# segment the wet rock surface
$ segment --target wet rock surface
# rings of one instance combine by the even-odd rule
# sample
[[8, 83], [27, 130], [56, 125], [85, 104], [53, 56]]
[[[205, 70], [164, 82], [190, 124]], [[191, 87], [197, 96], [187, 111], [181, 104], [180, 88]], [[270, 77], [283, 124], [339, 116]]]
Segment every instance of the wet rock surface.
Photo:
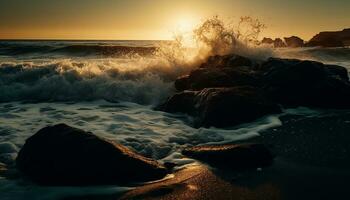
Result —
[[63, 124], [57, 124], [59, 125], [49, 126], [42, 129], [28, 139], [19, 153], [16, 161], [17, 167], [21, 173], [33, 181], [45, 185], [93, 185], [124, 184], [139, 181], [148, 181], [163, 178], [167, 173], [166, 168], [154, 160], [144, 157], [133, 152], [129, 149], [123, 146], [96, 136], [91, 133]]
[[339, 109], [350, 108], [350, 84], [347, 70], [343, 67], [334, 65], [326, 65], [319, 62], [303, 60], [271, 58], [265, 61], [250, 60], [241, 56], [233, 55], [227, 55], [225, 56], [215, 56], [211, 57], [197, 69], [193, 70], [189, 75], [181, 77], [175, 82], [175, 87], [179, 92], [168, 99], [165, 103], [158, 107], [161, 110], [168, 112], [181, 112], [189, 114], [196, 118], [196, 126], [214, 126], [219, 127], [232, 126], [254, 120], [266, 114], [278, 113], [277, 105], [287, 108], [292, 107], [303, 106], [319, 108], [335, 108]]
[[212, 88], [206, 88], [200, 91], [184, 91], [173, 96], [164, 104], [160, 106], [160, 109], [169, 112], [181, 112], [196, 116], [198, 116], [194, 126], [201, 126], [208, 127], [212, 126], [221, 127], [236, 125], [254, 120], [267, 114], [278, 113], [280, 112], [280, 108], [274, 103], [269, 101], [259, 89], [254, 87], [244, 86], [246, 87]]

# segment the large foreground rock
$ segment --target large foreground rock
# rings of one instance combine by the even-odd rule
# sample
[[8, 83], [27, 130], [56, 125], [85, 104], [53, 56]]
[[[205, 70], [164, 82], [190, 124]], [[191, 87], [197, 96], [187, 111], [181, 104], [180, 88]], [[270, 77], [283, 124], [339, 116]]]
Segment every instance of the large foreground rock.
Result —
[[267, 99], [261, 90], [253, 87], [244, 86], [246, 87], [215, 88], [207, 88], [200, 91], [184, 91], [173, 96], [167, 100], [167, 102], [160, 106], [160, 109], [171, 113], [181, 112], [189, 114], [197, 117], [196, 125], [208, 127], [211, 126], [219, 127], [232, 126], [242, 123], [249, 122], [265, 115], [280, 112], [280, 110], [278, 106]]
[[238, 145], [216, 145], [202, 146], [187, 148], [182, 151], [182, 154], [208, 163], [213, 166], [234, 169], [245, 169], [263, 167], [270, 165], [273, 161], [274, 157], [273, 155], [265, 145], [261, 144], [240, 144]]
[[148, 181], [162, 178], [167, 174], [167, 170], [160, 164], [153, 160], [144, 157], [135, 153], [123, 146], [101, 138], [94, 135], [88, 132], [62, 124], [46, 127], [40, 130], [34, 135], [28, 139], [19, 153], [16, 161], [18, 169], [25, 175], [34, 181], [40, 184], [51, 185], [85, 185], [108, 184], [119, 184], [128, 183], [136, 181]]

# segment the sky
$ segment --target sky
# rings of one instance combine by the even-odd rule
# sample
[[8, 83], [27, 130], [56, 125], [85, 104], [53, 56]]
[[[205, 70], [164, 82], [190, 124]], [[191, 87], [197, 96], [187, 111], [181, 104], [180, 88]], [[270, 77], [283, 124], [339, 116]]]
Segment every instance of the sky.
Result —
[[265, 24], [266, 28], [261, 36], [278, 37], [297, 35], [307, 40], [320, 31], [341, 30], [345, 28], [350, 28], [350, 0], [176, 0], [172, 1], [168, 0], [0, 0], [0, 39], [79, 39], [152, 40], [171, 39], [175, 30], [184, 29], [189, 29], [209, 17], [217, 15], [226, 20], [235, 22], [242, 16], [249, 16], [257, 18]]

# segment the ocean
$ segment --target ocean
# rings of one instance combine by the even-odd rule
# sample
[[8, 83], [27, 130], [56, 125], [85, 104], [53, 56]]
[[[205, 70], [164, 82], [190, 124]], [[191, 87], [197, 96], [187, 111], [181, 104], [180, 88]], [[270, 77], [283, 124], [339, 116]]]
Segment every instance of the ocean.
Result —
[[[10, 166], [14, 163], [17, 153], [27, 138], [34, 134], [40, 129], [48, 125], [63, 123], [86, 130], [124, 145], [143, 155], [163, 162], [170, 161], [182, 166], [196, 162], [181, 155], [180, 150], [187, 146], [206, 144], [223, 144], [256, 137], [262, 132], [283, 125], [279, 117], [291, 114], [295, 114], [312, 117], [328, 111], [305, 108], [286, 109], [282, 114], [267, 116], [250, 123], [223, 129], [213, 128], [192, 128], [192, 117], [181, 114], [170, 114], [152, 109], [176, 91], [173, 84], [176, 77], [186, 74], [203, 60], [205, 56], [200, 56], [196, 50], [177, 46], [170, 41], [31, 41], [0, 41], [0, 162]], [[116, 186], [85, 188], [71, 188], [41, 187], [16, 179], [10, 180], [0, 176], [0, 199], [59, 199], [67, 196], [87, 194], [112, 193], [129, 189]], [[264, 49], [256, 56], [261, 60], [271, 56], [276, 57], [306, 59], [344, 66], [350, 71], [350, 48], [286, 48], [282, 49]]]

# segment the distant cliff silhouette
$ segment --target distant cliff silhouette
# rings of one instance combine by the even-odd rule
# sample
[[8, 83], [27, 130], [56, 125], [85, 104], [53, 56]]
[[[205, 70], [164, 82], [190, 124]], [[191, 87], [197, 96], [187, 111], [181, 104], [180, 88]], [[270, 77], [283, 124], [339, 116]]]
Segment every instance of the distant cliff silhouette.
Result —
[[299, 47], [314, 47], [318, 46], [323, 47], [339, 47], [350, 46], [350, 28], [339, 31], [333, 31], [321, 32], [314, 36], [310, 41], [306, 42], [299, 37], [296, 36], [286, 37], [283, 40], [279, 38], [274, 39], [274, 40], [270, 38], [264, 38], [261, 42], [261, 44], [266, 44], [271, 45], [276, 48], [287, 47], [294, 47], [292, 48]]
[[325, 32], [321, 32], [313, 37], [306, 45], [307, 46], [313, 47], [313, 46], [332, 47], [338, 47], [349, 46], [350, 44], [350, 27], [349, 29], [345, 29], [341, 31]]

